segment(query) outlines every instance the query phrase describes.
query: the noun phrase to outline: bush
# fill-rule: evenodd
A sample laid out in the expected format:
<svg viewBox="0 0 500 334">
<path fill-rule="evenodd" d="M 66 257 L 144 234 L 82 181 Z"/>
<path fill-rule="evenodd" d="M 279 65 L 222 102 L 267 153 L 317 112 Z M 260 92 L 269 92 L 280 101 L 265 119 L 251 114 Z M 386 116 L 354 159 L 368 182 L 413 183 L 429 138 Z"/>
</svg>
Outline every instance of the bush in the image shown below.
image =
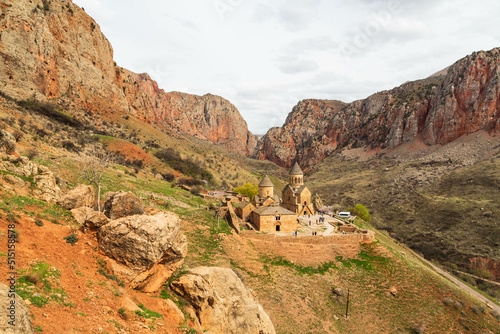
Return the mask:
<svg viewBox="0 0 500 334">
<path fill-rule="evenodd" d="M 363 205 L 362 204 L 358 204 L 353 208 L 349 208 L 346 210 L 352 212 L 350 213 L 357 216 L 363 220 L 367 222 L 371 222 L 372 217 L 371 216 L 369 213 L 368 209 Z"/>
<path fill-rule="evenodd" d="M 179 184 L 182 184 L 190 187 L 202 185 L 205 184 L 201 181 L 193 178 L 182 178 L 179 180 Z"/>
<path fill-rule="evenodd" d="M 245 183 L 243 186 L 234 188 L 234 192 L 237 193 L 238 193 L 250 198 L 250 200 L 253 200 L 254 196 L 258 194 L 259 192 L 259 188 L 258 186 L 251 183 Z"/>
<path fill-rule="evenodd" d="M 194 186 L 196 187 L 193 187 L 190 191 L 191 194 L 196 196 L 199 195 L 202 190 L 203 189 L 199 186 Z"/>
<path fill-rule="evenodd" d="M 36 149 L 32 148 L 28 150 L 26 154 L 29 159 L 32 160 L 39 155 L 39 153 Z"/>
<path fill-rule="evenodd" d="M 167 181 L 170 182 L 174 181 L 175 177 L 175 175 L 171 173 L 161 173 L 162 177 Z"/>
<path fill-rule="evenodd" d="M 64 239 L 65 239 L 67 243 L 70 243 L 73 247 L 74 245 L 74 244 L 79 240 L 76 235 L 77 234 L 72 234 L 68 236 L 63 238 Z"/>
<path fill-rule="evenodd" d="M 25 134 L 21 131 L 20 130 L 16 130 L 13 135 L 17 143 L 18 142 L 19 142 L 22 138 L 24 135 Z"/>
<path fill-rule="evenodd" d="M 80 150 L 73 142 L 69 141 L 63 141 L 62 143 L 62 147 L 69 151 L 79 152 Z"/>
<path fill-rule="evenodd" d="M 213 180 L 213 175 L 207 170 L 202 167 L 200 162 L 196 162 L 189 158 L 183 159 L 178 152 L 171 148 L 166 148 L 155 153 L 155 156 L 161 160 L 173 169 L 178 171 L 185 175 L 205 180 L 209 182 Z"/>
</svg>

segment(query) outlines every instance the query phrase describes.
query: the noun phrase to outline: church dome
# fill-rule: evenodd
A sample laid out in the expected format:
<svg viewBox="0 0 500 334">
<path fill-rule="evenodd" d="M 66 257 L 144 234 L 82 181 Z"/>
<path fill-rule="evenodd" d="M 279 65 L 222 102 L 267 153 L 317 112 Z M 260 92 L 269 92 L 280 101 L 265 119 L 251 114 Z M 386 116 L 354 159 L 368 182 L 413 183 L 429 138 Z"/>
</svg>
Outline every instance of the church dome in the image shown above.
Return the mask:
<svg viewBox="0 0 500 334">
<path fill-rule="evenodd" d="M 273 183 L 272 182 L 268 176 L 266 174 L 265 176 L 262 180 L 259 185 L 259 187 L 274 187 Z"/>
</svg>

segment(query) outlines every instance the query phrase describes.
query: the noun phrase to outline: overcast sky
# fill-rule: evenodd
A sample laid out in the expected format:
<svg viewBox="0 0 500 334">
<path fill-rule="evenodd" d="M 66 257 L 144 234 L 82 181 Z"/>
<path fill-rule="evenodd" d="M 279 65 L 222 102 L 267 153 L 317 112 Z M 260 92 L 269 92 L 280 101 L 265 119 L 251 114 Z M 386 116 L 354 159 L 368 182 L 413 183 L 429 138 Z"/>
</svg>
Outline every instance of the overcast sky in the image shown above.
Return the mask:
<svg viewBox="0 0 500 334">
<path fill-rule="evenodd" d="M 406 81 L 424 78 L 448 66 L 474 51 L 487 50 L 500 46 L 500 31 L 498 24 L 500 13 L 500 0 L 248 0 L 72 0 L 96 20 L 114 48 L 114 60 L 121 66 L 138 73 L 146 72 L 166 91 L 179 91 L 201 95 L 210 93 L 222 96 L 234 104 L 246 120 L 251 131 L 256 134 L 264 134 L 271 126 L 281 126 L 296 103 L 305 98 L 335 99 L 347 102 L 367 97 L 373 93 L 398 86 Z"/>
</svg>

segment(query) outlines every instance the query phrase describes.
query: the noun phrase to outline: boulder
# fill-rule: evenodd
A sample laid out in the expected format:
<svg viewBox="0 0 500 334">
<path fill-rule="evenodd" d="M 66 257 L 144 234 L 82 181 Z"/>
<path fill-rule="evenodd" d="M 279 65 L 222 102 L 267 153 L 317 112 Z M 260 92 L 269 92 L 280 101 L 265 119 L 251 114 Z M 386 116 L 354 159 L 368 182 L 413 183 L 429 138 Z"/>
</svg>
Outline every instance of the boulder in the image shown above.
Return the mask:
<svg viewBox="0 0 500 334">
<path fill-rule="evenodd" d="M 16 176 L 8 174 L 9 175 L 5 175 L 4 178 L 3 178 L 6 184 L 5 186 L 12 189 L 23 188 L 26 184 L 22 179 Z"/>
<path fill-rule="evenodd" d="M 120 191 L 105 194 L 107 199 L 104 205 L 104 214 L 112 220 L 128 216 L 135 215 L 140 215 L 144 213 L 144 205 L 141 199 L 135 195 L 131 192 Z"/>
<path fill-rule="evenodd" d="M 61 206 L 69 210 L 70 210 L 82 207 L 93 207 L 95 201 L 94 188 L 89 185 L 83 185 L 83 184 L 76 187 L 68 192 L 59 199 L 58 202 Z"/>
<path fill-rule="evenodd" d="M 240 334 L 244 333 L 259 334 L 266 334 L 275 333 L 274 327 L 269 317 L 254 297 L 251 291 L 247 289 L 235 273 L 231 269 L 208 267 L 201 267 L 192 270 L 186 275 L 180 277 L 171 284 L 172 289 L 188 301 L 193 306 L 197 317 L 203 329 L 217 333 L 228 333 Z"/>
<path fill-rule="evenodd" d="M 113 267 L 114 271 L 119 273 L 128 282 L 131 287 L 147 292 L 152 292 L 158 290 L 182 264 L 187 251 L 187 243 L 185 235 L 181 231 L 179 219 L 174 213 L 161 212 L 153 216 L 139 215 L 129 216 L 113 220 L 99 229 L 98 233 L 99 249 L 116 262 Z"/>
<path fill-rule="evenodd" d="M 97 229 L 109 222 L 109 220 L 102 212 L 96 211 L 91 208 L 83 206 L 75 209 L 72 209 L 71 212 L 76 221 L 80 224 L 87 228 L 92 229 Z"/>
<path fill-rule="evenodd" d="M 0 152 L 1 159 L 0 164 L 0 169 L 6 170 L 14 174 L 19 175 L 26 176 L 30 176 L 38 174 L 38 166 L 27 158 L 27 157 L 3 154 L 4 153 Z"/>
<path fill-rule="evenodd" d="M 9 288 L 7 285 L 0 283 L 0 332 L 7 334 L 19 334 L 17 333 L 29 334 L 34 333 L 31 322 L 30 312 L 22 298 L 15 294 L 13 299 L 9 295 Z M 14 315 L 15 313 L 15 325 L 9 324 L 9 322 L 13 320 L 9 317 L 12 313 L 9 309 L 13 304 L 15 308 Z"/>
<path fill-rule="evenodd" d="M 55 176 L 52 172 L 46 172 L 40 175 L 36 175 L 34 178 L 35 186 L 36 188 L 33 193 L 36 197 L 42 200 L 49 202 L 56 202 L 61 195 L 61 190 L 57 184 Z"/>
</svg>

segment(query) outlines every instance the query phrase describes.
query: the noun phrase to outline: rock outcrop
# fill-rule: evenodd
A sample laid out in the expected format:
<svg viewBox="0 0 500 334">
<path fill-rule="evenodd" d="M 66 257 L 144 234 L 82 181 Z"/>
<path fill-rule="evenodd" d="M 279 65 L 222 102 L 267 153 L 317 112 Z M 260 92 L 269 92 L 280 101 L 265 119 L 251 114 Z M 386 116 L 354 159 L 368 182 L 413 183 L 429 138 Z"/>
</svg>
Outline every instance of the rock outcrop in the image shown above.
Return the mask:
<svg viewBox="0 0 500 334">
<path fill-rule="evenodd" d="M 0 73 L 1 91 L 11 97 L 22 100 L 33 99 L 58 103 L 68 111 L 83 110 L 96 114 L 118 113 L 136 116 L 149 123 L 157 124 L 165 130 L 198 137 L 223 145 L 240 154 L 252 153 L 256 143 L 255 137 L 249 132 L 246 124 L 236 108 L 223 98 L 208 94 L 202 97 L 193 95 L 177 93 L 166 93 L 146 74 L 136 74 L 119 67 L 113 60 L 113 49 L 96 22 L 79 7 L 70 1 L 64 0 L 57 3 L 27 0 L 4 0 L 0 8 Z"/>
<path fill-rule="evenodd" d="M 120 191 L 118 192 L 112 192 L 105 195 L 107 199 L 104 205 L 104 214 L 112 220 L 128 216 L 135 215 L 140 215 L 144 213 L 145 207 L 141 199 L 131 192 Z"/>
<path fill-rule="evenodd" d="M 93 207 L 95 200 L 95 192 L 93 187 L 89 185 L 80 185 L 65 193 L 58 201 L 59 205 L 63 207 L 68 210 L 76 209 L 82 207 Z"/>
<path fill-rule="evenodd" d="M 377 93 L 365 99 L 347 104 L 339 101 L 317 100 L 303 100 L 294 107 L 281 128 L 272 128 L 261 140 L 256 151 L 256 158 L 270 160 L 284 167 L 290 167 L 296 161 L 307 167 L 312 166 L 336 151 L 345 148 L 367 147 L 375 152 L 386 152 L 402 144 L 417 141 L 425 145 L 447 144 L 463 136 L 482 130 L 491 134 L 500 133 L 500 49 L 496 48 L 488 52 L 477 52 L 460 60 L 449 68 L 446 75 L 439 75 L 418 81 L 406 83 L 394 89 Z"/>
<path fill-rule="evenodd" d="M 0 332 L 7 334 L 19 334 L 17 333 L 30 334 L 35 332 L 32 327 L 30 313 L 23 300 L 23 299 L 16 294 L 14 294 L 14 298 L 11 298 L 9 291 L 10 290 L 8 286 L 0 282 Z"/>
<path fill-rule="evenodd" d="M 132 287 L 148 292 L 156 291 L 168 280 L 174 271 L 183 263 L 187 250 L 187 243 L 185 235 L 181 231 L 179 219 L 175 214 L 161 212 L 153 216 L 137 215 L 116 219 L 101 227 L 98 232 L 99 249 L 109 257 L 116 261 L 114 268 L 115 272 L 126 278 Z"/>
<path fill-rule="evenodd" d="M 254 297 L 251 291 L 246 288 L 236 274 L 231 269 L 219 268 L 201 267 L 192 270 L 172 283 L 171 288 L 187 300 L 193 307 L 202 329 L 215 333 L 240 334 L 268 334 L 275 333 L 274 327 L 269 317 Z"/>
<path fill-rule="evenodd" d="M 60 198 L 62 192 L 57 183 L 56 177 L 55 177 L 54 173 L 50 172 L 44 172 L 43 174 L 34 176 L 34 180 L 36 189 L 33 192 L 34 196 L 44 201 L 54 203 Z"/>
</svg>

